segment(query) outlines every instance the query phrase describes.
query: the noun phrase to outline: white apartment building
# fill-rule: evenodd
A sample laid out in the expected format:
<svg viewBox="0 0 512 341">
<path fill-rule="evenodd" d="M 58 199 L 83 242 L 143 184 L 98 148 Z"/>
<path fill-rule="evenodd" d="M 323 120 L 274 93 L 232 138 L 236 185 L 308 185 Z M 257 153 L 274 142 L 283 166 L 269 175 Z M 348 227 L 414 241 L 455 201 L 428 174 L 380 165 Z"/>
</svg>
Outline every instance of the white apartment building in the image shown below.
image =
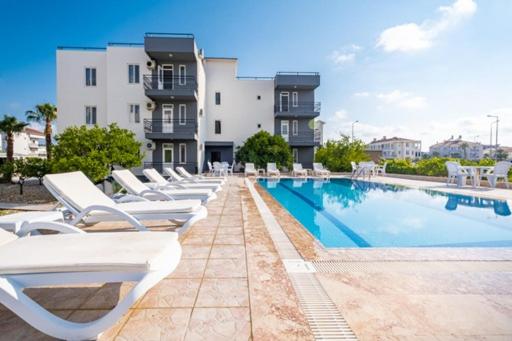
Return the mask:
<svg viewBox="0 0 512 341">
<path fill-rule="evenodd" d="M 421 141 L 397 137 L 388 138 L 385 136 L 380 140 L 375 139 L 367 145 L 367 150 L 374 151 L 379 151 L 382 153 L 382 157 L 386 159 L 404 159 L 408 158 L 413 159 L 421 157 Z"/>
<path fill-rule="evenodd" d="M 28 127 L 26 127 L 23 132 L 17 133 L 14 134 L 13 154 L 14 158 L 37 157 L 46 158 L 46 146 L 44 133 L 38 130 Z M 6 134 L 0 132 L 0 159 L 5 159 L 7 150 L 7 139 Z"/>
<path fill-rule="evenodd" d="M 237 73 L 238 60 L 234 58 L 205 58 L 203 50 L 197 48 L 194 36 L 189 34 L 163 34 L 147 33 L 142 44 L 109 43 L 106 48 L 61 47 L 57 49 L 57 104 L 59 111 L 57 126 L 60 131 L 70 126 L 81 125 L 94 125 L 105 126 L 114 122 L 123 128 L 132 130 L 143 143 L 145 155 L 144 166 L 160 169 L 164 166 L 184 166 L 190 171 L 196 172 L 205 169 L 206 161 L 233 161 L 235 149 L 249 137 L 260 130 L 282 135 L 291 147 L 295 160 L 310 168 L 314 157 L 315 138 L 312 121 L 320 115 L 320 105 L 314 100 L 314 91 L 320 84 L 319 73 L 278 72 L 274 77 L 239 77 Z"/>
<path fill-rule="evenodd" d="M 471 160 L 479 160 L 483 158 L 484 154 L 484 147 L 481 143 L 468 141 L 463 140 L 461 135 L 455 139 L 452 135 L 450 139 L 437 143 L 429 147 L 429 151 L 430 155 L 434 156 L 447 157 L 454 157 L 463 158 Z"/>
</svg>

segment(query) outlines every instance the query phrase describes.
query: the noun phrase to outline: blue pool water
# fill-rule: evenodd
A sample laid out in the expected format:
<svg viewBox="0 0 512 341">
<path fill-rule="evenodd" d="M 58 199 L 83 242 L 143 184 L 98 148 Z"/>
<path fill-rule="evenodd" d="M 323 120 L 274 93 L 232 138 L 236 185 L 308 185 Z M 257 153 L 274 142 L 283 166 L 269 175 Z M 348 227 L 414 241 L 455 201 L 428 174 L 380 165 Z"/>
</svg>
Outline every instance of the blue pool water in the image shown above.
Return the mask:
<svg viewBox="0 0 512 341">
<path fill-rule="evenodd" d="M 328 182 L 319 180 L 269 179 L 260 179 L 259 183 L 264 188 L 301 223 L 326 247 L 512 247 L 512 217 L 510 208 L 506 201 L 492 200 L 475 197 L 456 195 L 427 190 L 420 190 L 369 182 L 344 179 L 332 179 Z"/>
</svg>

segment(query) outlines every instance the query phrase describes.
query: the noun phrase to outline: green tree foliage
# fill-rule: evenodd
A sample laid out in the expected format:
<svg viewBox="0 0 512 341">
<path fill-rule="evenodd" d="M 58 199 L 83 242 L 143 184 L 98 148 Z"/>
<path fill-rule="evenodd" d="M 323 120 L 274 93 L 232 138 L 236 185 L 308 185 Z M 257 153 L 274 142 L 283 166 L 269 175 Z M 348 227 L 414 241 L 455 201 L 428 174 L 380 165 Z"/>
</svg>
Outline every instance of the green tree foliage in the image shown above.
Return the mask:
<svg viewBox="0 0 512 341">
<path fill-rule="evenodd" d="M 42 104 L 36 105 L 35 109 L 26 111 L 27 120 L 36 122 L 40 123 L 44 123 L 45 127 L 44 131 L 46 143 L 47 159 L 51 161 L 52 133 L 52 122 L 57 119 L 57 107 L 49 103 Z"/>
<path fill-rule="evenodd" d="M 236 156 L 236 160 L 243 163 L 254 163 L 257 168 L 265 168 L 268 162 L 275 162 L 279 168 L 284 167 L 290 168 L 293 158 L 290 147 L 286 142 L 281 135 L 272 135 L 265 131 L 259 131 L 259 132 L 248 138 L 242 146 L 237 147 Z"/>
<path fill-rule="evenodd" d="M 315 155 L 315 161 L 321 163 L 330 170 L 335 172 L 344 171 L 346 172 L 351 171 L 351 161 L 358 162 L 369 160 L 369 156 L 365 151 L 365 144 L 359 140 L 352 141 L 346 136 L 341 136 L 340 140 L 328 140 L 324 146 L 318 149 Z"/>
<path fill-rule="evenodd" d="M 13 116 L 8 115 L 4 115 L 4 118 L 0 122 L 0 131 L 6 134 L 7 145 L 6 156 L 8 162 L 12 162 L 14 159 L 14 134 L 17 133 L 22 132 L 28 124 L 17 120 L 17 118 Z"/>
<path fill-rule="evenodd" d="M 143 156 L 140 152 L 141 143 L 136 140 L 134 133 L 128 130 L 119 128 L 116 124 L 110 124 L 107 129 L 96 126 L 88 129 L 85 125 L 78 127 L 69 127 L 63 133 L 56 136 L 57 144 L 53 149 L 53 159 L 51 165 L 52 172 L 66 172 L 79 170 L 83 172 L 94 182 L 102 181 L 105 177 L 109 175 L 110 171 L 115 164 L 125 168 L 140 166 Z"/>
</svg>

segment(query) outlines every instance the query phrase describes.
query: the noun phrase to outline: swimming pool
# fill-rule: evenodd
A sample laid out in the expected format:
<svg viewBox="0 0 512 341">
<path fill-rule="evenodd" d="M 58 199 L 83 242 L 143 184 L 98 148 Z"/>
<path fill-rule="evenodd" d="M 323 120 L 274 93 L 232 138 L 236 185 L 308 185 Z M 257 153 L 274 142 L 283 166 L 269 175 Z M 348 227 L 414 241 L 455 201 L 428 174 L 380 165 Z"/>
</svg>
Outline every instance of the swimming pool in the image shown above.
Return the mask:
<svg viewBox="0 0 512 341">
<path fill-rule="evenodd" d="M 330 181 L 285 179 L 259 179 L 258 182 L 314 236 L 326 247 L 350 247 L 354 248 L 377 247 L 512 247 L 512 217 L 510 208 L 506 201 L 451 194 L 428 190 L 421 190 L 370 182 L 346 179 L 331 179 Z"/>
</svg>

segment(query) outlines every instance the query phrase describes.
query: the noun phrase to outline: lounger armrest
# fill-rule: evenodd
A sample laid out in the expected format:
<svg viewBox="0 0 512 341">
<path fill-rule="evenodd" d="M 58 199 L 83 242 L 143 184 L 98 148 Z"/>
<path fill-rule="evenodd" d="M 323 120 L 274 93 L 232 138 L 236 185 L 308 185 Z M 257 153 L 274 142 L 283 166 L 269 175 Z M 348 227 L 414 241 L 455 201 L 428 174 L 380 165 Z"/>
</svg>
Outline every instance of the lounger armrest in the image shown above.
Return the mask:
<svg viewBox="0 0 512 341">
<path fill-rule="evenodd" d="M 30 223 L 26 222 L 22 224 L 22 225 L 18 234 L 21 237 L 25 236 L 29 234 L 34 231 L 41 230 L 47 230 L 56 231 L 62 233 L 85 233 L 85 232 L 74 226 L 65 223 L 55 222 L 34 222 Z"/>
<path fill-rule="evenodd" d="M 107 212 L 114 215 L 118 216 L 123 219 L 127 221 L 139 231 L 150 231 L 133 216 L 126 212 L 119 209 L 115 207 L 102 205 L 92 205 L 87 207 L 76 216 L 71 222 L 72 225 L 75 225 L 82 220 L 93 211 L 100 211 Z"/>
<path fill-rule="evenodd" d="M 163 200 L 167 200 L 174 201 L 174 198 L 170 195 L 163 192 L 159 190 L 144 190 L 144 191 L 140 193 L 141 198 L 142 197 L 151 196 L 157 196 L 155 197 L 160 198 Z"/>
</svg>

